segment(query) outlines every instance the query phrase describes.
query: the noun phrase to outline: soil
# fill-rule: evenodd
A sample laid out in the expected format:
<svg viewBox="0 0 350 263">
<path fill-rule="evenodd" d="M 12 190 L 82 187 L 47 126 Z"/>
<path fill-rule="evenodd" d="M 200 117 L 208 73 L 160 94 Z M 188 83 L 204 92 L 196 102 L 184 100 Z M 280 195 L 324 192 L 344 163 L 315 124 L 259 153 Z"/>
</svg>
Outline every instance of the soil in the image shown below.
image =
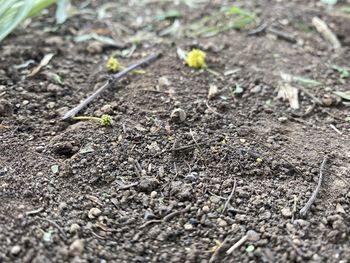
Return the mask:
<svg viewBox="0 0 350 263">
<path fill-rule="evenodd" d="M 179 9 L 183 15 L 179 20 L 183 28 L 229 3 L 214 0 L 192 8 L 182 1 L 178 3 L 155 1 L 119 1 L 119 7 L 107 9 L 108 16 L 101 20 L 96 19 L 96 10 L 108 1 L 92 1 L 84 8 L 79 1 L 75 3 L 80 11 L 60 27 L 55 26 L 53 10 L 32 20 L 1 43 L 0 88 L 0 262 L 298 262 L 350 262 L 349 236 L 350 124 L 345 119 L 349 114 L 348 104 L 334 95 L 334 91 L 349 91 L 349 78 L 340 78 L 339 73 L 328 67 L 329 63 L 349 68 L 350 55 L 349 16 L 339 11 L 345 1 L 331 9 L 317 1 L 261 1 L 235 1 L 235 5 L 256 12 L 258 19 L 275 25 L 298 41 L 294 44 L 269 33 L 246 35 L 256 24 L 241 30 L 230 30 L 208 38 L 181 34 L 161 37 L 158 33 L 170 23 L 153 19 L 162 10 Z M 105 67 L 106 59 L 114 52 L 123 65 L 130 65 L 147 55 L 161 51 L 163 57 L 145 68 L 145 74 L 129 74 L 78 114 L 84 116 L 112 115 L 112 127 L 104 127 L 93 121 L 62 121 L 61 116 L 101 85 L 108 77 Z M 300 109 L 292 109 L 288 102 L 276 98 L 282 80 L 280 71 L 320 81 L 322 85 L 303 87 L 298 84 Z M 208 68 L 220 74 L 188 68 L 179 58 L 176 51 L 178 46 L 187 51 L 196 46 L 206 52 Z M 323 19 L 341 40 L 342 47 L 336 50 L 313 28 L 311 20 L 315 15 Z M 119 48 L 107 46 L 95 41 L 75 42 L 74 37 L 85 32 L 97 32 L 117 40 Z M 320 191 L 306 216 L 302 217 L 299 212 L 316 188 L 322 161 L 327 156 Z M 33 77 L 26 77 L 27 71 L 39 64 L 45 54 L 55 53 L 49 64 Z M 249 239 L 230 254 L 225 252 L 249 231 L 255 231 L 255 238 Z M 170 116 L 179 107 L 187 117 L 182 121 Z M 122 57 L 132 46 L 131 37 L 139 40 L 130 57 Z M 209 86 L 216 86 L 220 93 L 208 100 Z M 33 59 L 34 64 L 19 69 L 14 66 Z M 232 94 L 237 84 L 244 90 L 241 94 Z"/>
</svg>

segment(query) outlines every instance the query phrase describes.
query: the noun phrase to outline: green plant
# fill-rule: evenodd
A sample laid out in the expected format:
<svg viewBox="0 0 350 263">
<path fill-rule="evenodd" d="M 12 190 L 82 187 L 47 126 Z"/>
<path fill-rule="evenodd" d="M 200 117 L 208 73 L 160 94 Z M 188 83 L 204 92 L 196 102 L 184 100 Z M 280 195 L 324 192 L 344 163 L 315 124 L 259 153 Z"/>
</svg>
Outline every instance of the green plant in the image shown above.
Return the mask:
<svg viewBox="0 0 350 263">
<path fill-rule="evenodd" d="M 99 119 L 99 117 L 86 116 L 82 116 L 72 117 L 73 120 L 92 120 L 97 121 L 103 126 L 108 126 L 112 125 L 112 117 L 108 115 L 102 115 Z"/>
<path fill-rule="evenodd" d="M 0 0 L 0 42 L 17 27 L 24 20 L 37 14 L 44 9 L 56 3 L 57 2 L 58 7 L 56 13 L 56 19 L 57 23 L 63 23 L 67 17 L 67 7 L 69 4 L 69 0 Z"/>
</svg>

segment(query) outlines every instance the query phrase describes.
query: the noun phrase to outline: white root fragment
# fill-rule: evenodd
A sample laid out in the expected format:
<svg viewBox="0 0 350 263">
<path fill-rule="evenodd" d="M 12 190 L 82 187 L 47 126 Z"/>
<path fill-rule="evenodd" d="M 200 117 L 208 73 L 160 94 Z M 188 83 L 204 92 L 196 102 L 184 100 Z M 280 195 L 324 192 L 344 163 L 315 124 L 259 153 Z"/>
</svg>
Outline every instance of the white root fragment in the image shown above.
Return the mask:
<svg viewBox="0 0 350 263">
<path fill-rule="evenodd" d="M 317 17 L 315 17 L 312 19 L 312 23 L 316 29 L 322 36 L 322 37 L 332 45 L 334 49 L 338 49 L 341 48 L 341 44 L 336 35 L 332 32 L 328 26 L 324 21 Z"/>
</svg>

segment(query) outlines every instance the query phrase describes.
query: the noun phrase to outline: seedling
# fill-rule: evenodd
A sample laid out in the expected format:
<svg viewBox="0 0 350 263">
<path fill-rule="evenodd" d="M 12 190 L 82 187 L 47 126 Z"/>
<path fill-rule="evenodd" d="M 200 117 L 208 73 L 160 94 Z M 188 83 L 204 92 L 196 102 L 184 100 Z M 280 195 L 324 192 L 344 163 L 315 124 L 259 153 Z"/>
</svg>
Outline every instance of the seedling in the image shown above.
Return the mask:
<svg viewBox="0 0 350 263">
<path fill-rule="evenodd" d="M 112 117 L 108 115 L 103 115 L 100 117 L 86 116 L 82 116 L 72 117 L 73 120 L 92 120 L 97 121 L 103 126 L 108 126 L 112 125 Z"/>
</svg>

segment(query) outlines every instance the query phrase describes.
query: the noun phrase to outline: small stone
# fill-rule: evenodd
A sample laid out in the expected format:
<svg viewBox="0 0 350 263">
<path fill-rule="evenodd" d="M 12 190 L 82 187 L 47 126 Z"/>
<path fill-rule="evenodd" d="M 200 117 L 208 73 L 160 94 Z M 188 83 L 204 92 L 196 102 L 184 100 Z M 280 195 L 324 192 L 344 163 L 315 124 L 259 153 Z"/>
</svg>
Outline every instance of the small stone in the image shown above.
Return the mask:
<svg viewBox="0 0 350 263">
<path fill-rule="evenodd" d="M 152 177 L 142 177 L 138 186 L 139 190 L 143 192 L 151 192 L 158 186 L 159 182 L 156 178 Z"/>
<path fill-rule="evenodd" d="M 102 52 L 103 50 L 103 44 L 97 41 L 92 41 L 94 42 L 90 42 L 87 46 L 86 49 L 88 53 L 93 54 L 98 54 Z"/>
<path fill-rule="evenodd" d="M 281 213 L 283 217 L 288 218 L 290 218 L 292 216 L 292 212 L 289 207 L 284 207 L 286 208 L 281 209 Z"/>
<path fill-rule="evenodd" d="M 155 216 L 152 212 L 148 211 L 146 211 L 144 215 L 144 220 L 149 221 L 147 220 L 151 220 L 155 218 Z"/>
<path fill-rule="evenodd" d="M 159 88 L 162 88 L 170 86 L 170 82 L 167 77 L 163 76 L 158 79 L 158 84 Z"/>
<path fill-rule="evenodd" d="M 302 227 L 308 227 L 310 224 L 311 223 L 307 221 L 302 219 L 296 219 L 295 221 L 294 219 L 294 224 L 297 225 L 298 225 Z"/>
<path fill-rule="evenodd" d="M 322 104 L 323 106 L 328 107 L 332 106 L 333 102 L 334 104 L 333 98 L 329 96 L 326 96 L 322 98 Z"/>
<path fill-rule="evenodd" d="M 185 121 L 186 117 L 186 114 L 184 110 L 180 108 L 176 108 L 178 109 L 173 110 L 170 116 L 171 120 L 176 123 L 180 123 Z"/>
<path fill-rule="evenodd" d="M 72 234 L 77 233 L 80 229 L 80 225 L 76 223 L 72 223 L 74 224 L 71 224 L 69 232 Z"/>
<path fill-rule="evenodd" d="M 69 254 L 73 256 L 78 256 L 82 254 L 84 250 L 84 244 L 82 240 L 81 239 L 77 239 L 70 245 L 69 250 Z"/>
<path fill-rule="evenodd" d="M 202 211 L 205 212 L 209 212 L 210 210 L 209 206 L 206 205 L 202 207 Z"/>
<path fill-rule="evenodd" d="M 23 100 L 22 105 L 25 106 L 29 104 L 29 101 L 27 100 Z"/>
<path fill-rule="evenodd" d="M 209 198 L 212 204 L 213 203 L 215 204 L 220 203 L 221 199 L 220 201 L 220 197 L 216 196 L 212 195 L 214 196 L 210 196 L 210 198 Z"/>
<path fill-rule="evenodd" d="M 189 181 L 190 182 L 195 182 L 197 179 L 197 173 L 195 172 L 193 172 L 185 176 L 185 180 Z"/>
<path fill-rule="evenodd" d="M 150 196 L 152 199 L 156 198 L 156 197 L 158 193 L 156 191 L 152 191 L 150 195 Z"/>
<path fill-rule="evenodd" d="M 279 117 L 278 120 L 279 122 L 283 123 L 287 122 L 288 118 L 284 116 L 283 117 Z"/>
<path fill-rule="evenodd" d="M 107 104 L 105 105 L 100 109 L 102 113 L 107 114 L 111 114 L 113 113 L 113 109 L 111 105 Z"/>
<path fill-rule="evenodd" d="M 48 93 L 49 92 L 56 93 L 60 91 L 61 89 L 61 87 L 60 86 L 53 83 L 50 83 L 47 87 L 46 89 Z"/>
<path fill-rule="evenodd" d="M 221 227 L 226 227 L 227 226 L 227 222 L 224 220 L 220 218 L 217 219 L 217 224 Z"/>
<path fill-rule="evenodd" d="M 21 251 L 21 247 L 18 245 L 16 245 L 12 247 L 10 251 L 11 255 L 15 256 L 19 255 L 19 254 Z"/>
<path fill-rule="evenodd" d="M 184 225 L 184 229 L 189 231 L 192 230 L 193 230 L 193 225 L 189 223 L 187 223 Z"/>
<path fill-rule="evenodd" d="M 54 102 L 48 102 L 46 106 L 47 108 L 52 109 L 55 107 L 56 103 Z"/>
<path fill-rule="evenodd" d="M 91 219 L 97 218 L 100 214 L 101 215 L 102 212 L 101 211 L 99 208 L 91 208 L 88 214 L 88 217 Z"/>
<path fill-rule="evenodd" d="M 65 202 L 61 202 L 58 207 L 59 210 L 65 210 L 67 207 L 67 203 Z"/>
<path fill-rule="evenodd" d="M 0 116 L 8 116 L 12 114 L 13 108 L 11 104 L 11 103 L 6 100 L 2 99 L 1 101 L 0 99 Z"/>
<path fill-rule="evenodd" d="M 249 91 L 252 93 L 257 93 L 261 92 L 262 88 L 260 85 L 258 85 L 254 87 Z"/>
</svg>

